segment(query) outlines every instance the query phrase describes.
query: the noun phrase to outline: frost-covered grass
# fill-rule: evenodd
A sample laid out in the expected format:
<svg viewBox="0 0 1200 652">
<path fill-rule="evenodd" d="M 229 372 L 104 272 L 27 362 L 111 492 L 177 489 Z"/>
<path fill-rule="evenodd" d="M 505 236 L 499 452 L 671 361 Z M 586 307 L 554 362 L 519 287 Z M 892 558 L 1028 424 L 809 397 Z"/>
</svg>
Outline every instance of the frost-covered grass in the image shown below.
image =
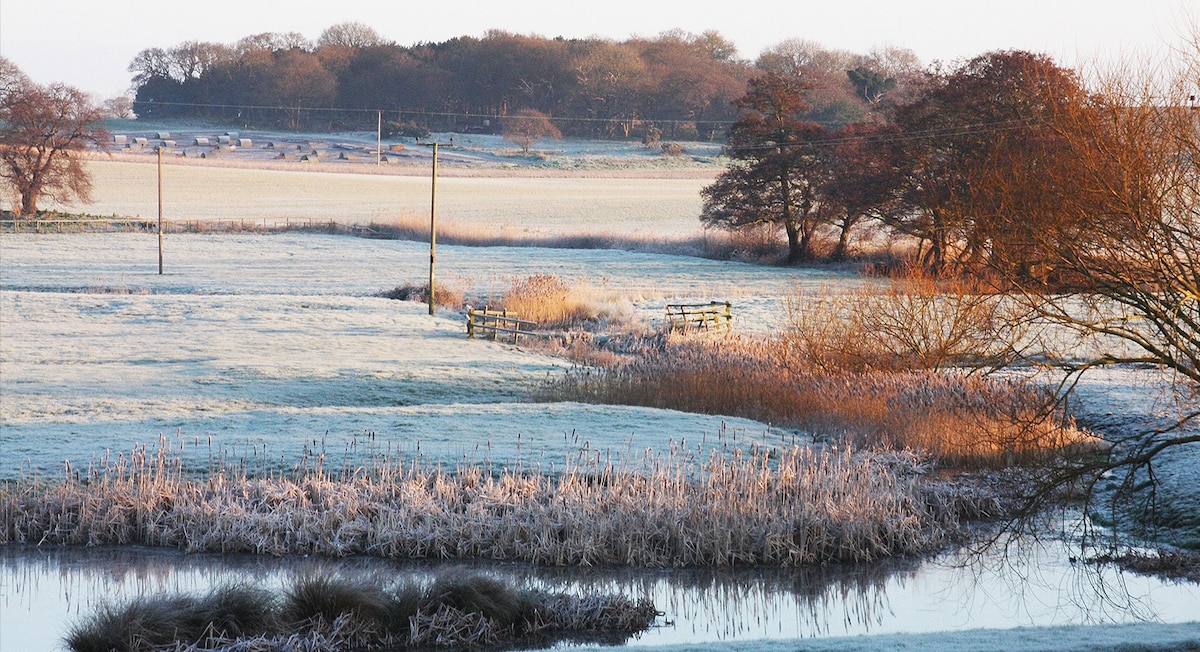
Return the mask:
<svg viewBox="0 0 1200 652">
<path fill-rule="evenodd" d="M 922 481 L 918 457 L 901 454 L 868 454 L 801 447 L 702 457 L 683 449 L 625 458 L 607 453 L 582 454 L 558 467 L 460 465 L 451 469 L 406 457 L 374 455 L 364 465 L 329 469 L 322 455 L 306 457 L 290 470 L 251 475 L 243 467 L 216 462 L 201 476 L 193 475 L 165 446 L 156 452 L 143 448 L 51 478 L 26 477 L 0 484 L 0 544 L 139 545 L 172 547 L 200 552 L 343 556 L 366 555 L 404 559 L 436 558 L 514 560 L 546 565 L 620 565 L 662 567 L 794 566 L 835 561 L 862 561 L 934 551 L 955 536 L 960 511 L 987 512 L 991 503 L 967 505 L 954 495 Z"/>
<path fill-rule="evenodd" d="M 12 477 L 24 464 L 41 473 L 57 473 L 68 458 L 78 467 L 108 451 L 130 450 L 137 444 L 156 446 L 159 434 L 190 444 L 182 454 L 203 465 L 211 445 L 237 458 L 260 450 L 294 464 L 306 445 L 325 441 L 331 456 L 372 433 L 395 448 L 449 463 L 489 457 L 499 464 L 519 454 L 560 461 L 586 447 L 596 450 L 668 446 L 683 440 L 723 447 L 781 439 L 764 424 L 743 419 L 647 409 L 524 402 L 545 379 L 566 369 L 567 362 L 520 347 L 466 339 L 463 316 L 446 310 L 431 318 L 423 304 L 379 298 L 383 290 L 427 277 L 428 249 L 418 244 L 313 234 L 168 236 L 165 275 L 158 276 L 153 235 L 107 234 L 0 235 L 0 437 L 5 451 L 3 476 Z M 584 279 L 604 295 L 631 296 L 634 315 L 658 320 L 669 295 L 709 290 L 717 297 L 752 292 L 773 293 L 804 277 L 823 284 L 838 276 L 663 255 L 500 248 L 471 249 L 439 247 L 439 277 L 481 299 L 501 297 L 515 278 L 532 273 L 559 273 L 564 280 Z M 737 304 L 746 328 L 771 312 L 771 301 L 747 296 Z"/>
<path fill-rule="evenodd" d="M 439 218 L 458 225 L 518 234 L 551 235 L 587 233 L 654 238 L 692 236 L 699 232 L 700 190 L 713 176 L 653 179 L 563 176 L 454 176 L 449 172 L 438 175 L 437 210 Z M 164 218 L 170 220 L 334 220 L 346 224 L 387 223 L 400 219 L 429 216 L 431 185 L 428 177 L 408 174 L 324 173 L 297 167 L 289 169 L 170 164 L 163 167 Z M 157 170 L 155 164 L 99 159 L 86 163 L 94 182 L 94 202 L 86 206 L 66 206 L 43 201 L 45 210 L 84 210 L 91 215 L 152 218 L 157 217 Z"/>
<path fill-rule="evenodd" d="M 209 467 L 209 451 L 236 470 L 242 460 L 262 460 L 260 477 L 290 469 L 308 451 L 327 450 L 327 468 L 359 467 L 362 442 L 457 468 L 460 462 L 547 469 L 587 451 L 667 450 L 674 444 L 705 460 L 713 449 L 733 457 L 738 449 L 786 444 L 793 435 L 750 420 L 638 407 L 524 402 L 531 387 L 564 370 L 563 362 L 516 347 L 466 341 L 459 315 L 425 316 L 424 307 L 375 297 L 388 288 L 425 279 L 429 251 L 420 244 L 306 234 L 254 235 L 167 235 L 166 276 L 155 275 L 155 238 L 152 234 L 6 235 L 0 236 L 0 434 L 9 478 L 19 476 L 23 463 L 38 482 L 54 484 L 68 458 L 77 472 L 109 452 L 157 445 L 160 432 L 173 442 L 189 477 Z M 548 273 L 628 296 L 639 314 L 654 324 L 666 302 L 680 298 L 734 300 L 735 330 L 762 333 L 780 328 L 785 297 L 799 284 L 813 291 L 835 291 L 863 281 L 846 272 L 773 268 L 631 252 L 439 247 L 439 277 L 477 297 L 499 297 L 516 278 Z M 490 217 L 508 215 L 510 229 L 568 234 L 609 223 L 673 236 L 685 230 L 619 203 L 621 183 L 572 186 L 497 180 L 466 185 L 476 206 L 466 208 L 468 227 L 487 229 Z M 182 193 L 202 212 L 242 211 L 248 217 L 277 210 L 285 215 L 325 201 L 318 192 L 331 175 L 300 174 L 299 199 L 259 196 L 262 187 L 212 184 L 209 195 Z M 1144 407 L 1148 395 L 1121 377 L 1096 392 L 1086 411 L 1121 422 Z M 506 199 L 492 190 L 496 185 L 555 196 L 577 194 L 606 209 L 593 213 L 569 202 L 560 205 L 577 213 L 560 219 L 542 205 L 533 206 L 538 224 L 519 221 L 529 197 Z M 118 203 L 137 196 L 137 214 L 153 215 L 152 166 L 142 166 L 137 179 L 110 197 Z M 369 204 L 377 188 L 343 194 L 343 210 L 383 221 L 393 220 L 392 204 Z M 1172 490 L 1194 503 L 1194 474 L 1171 475 Z M 427 180 L 415 179 L 411 201 L 417 216 L 427 213 Z M 988 631 L 959 641 L 1011 641 Z M 113 162 L 115 178 L 133 174 L 138 166 Z M 654 192 L 630 196 L 657 211 Z M 1185 458 L 1171 468 L 1200 468 Z M 1056 633 L 1032 635 L 1035 640 L 1058 640 Z M 504 212 L 488 208 L 497 197 Z"/>
</svg>

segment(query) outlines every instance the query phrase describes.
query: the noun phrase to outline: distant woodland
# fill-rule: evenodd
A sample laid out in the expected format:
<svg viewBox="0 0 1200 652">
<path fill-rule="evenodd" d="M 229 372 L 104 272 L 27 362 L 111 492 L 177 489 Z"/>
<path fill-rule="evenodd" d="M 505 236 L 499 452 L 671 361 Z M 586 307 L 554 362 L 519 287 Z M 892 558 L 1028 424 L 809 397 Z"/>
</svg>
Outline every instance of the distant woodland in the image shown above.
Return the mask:
<svg viewBox="0 0 1200 652">
<path fill-rule="evenodd" d="M 480 38 L 462 36 L 443 42 L 404 46 L 384 40 L 372 28 L 358 23 L 343 23 L 326 29 L 315 43 L 296 33 L 267 33 L 248 36 L 232 44 L 190 41 L 168 48 L 149 48 L 139 53 L 129 66 L 135 97 L 133 111 L 141 118 L 201 118 L 296 129 L 373 128 L 381 118 L 394 129 L 410 126 L 419 130 L 492 131 L 500 118 L 531 110 L 551 118 L 564 135 L 576 137 L 702 139 L 723 138 L 739 112 L 734 102 L 745 94 L 749 80 L 766 72 L 803 73 L 812 83 L 810 118 L 832 128 L 863 119 L 888 79 L 888 89 L 920 76 L 920 64 L 909 50 L 892 49 L 865 54 L 828 50 L 808 41 L 787 41 L 761 54 L 755 62 L 739 59 L 735 47 L 717 32 L 694 34 L 678 31 L 627 40 L 546 38 L 493 31 Z M 856 84 L 848 72 L 856 70 L 879 83 L 872 90 Z"/>
</svg>

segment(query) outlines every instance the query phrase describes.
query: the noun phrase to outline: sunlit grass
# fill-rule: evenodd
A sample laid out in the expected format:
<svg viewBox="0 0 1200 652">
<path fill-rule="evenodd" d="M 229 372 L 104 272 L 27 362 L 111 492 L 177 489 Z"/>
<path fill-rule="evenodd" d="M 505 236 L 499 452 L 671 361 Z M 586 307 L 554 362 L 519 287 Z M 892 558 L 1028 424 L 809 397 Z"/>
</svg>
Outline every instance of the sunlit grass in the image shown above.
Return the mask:
<svg viewBox="0 0 1200 652">
<path fill-rule="evenodd" d="M 804 430 L 819 438 L 830 438 L 857 447 L 918 451 L 952 467 L 994 467 L 1032 460 L 1095 441 L 1056 411 L 1050 409 L 1053 397 L 1036 385 L 1018 380 L 933 370 L 862 371 L 818 368 L 780 339 L 739 336 L 701 337 L 662 334 L 634 339 L 640 344 L 624 344 L 623 354 L 600 359 L 605 366 L 576 367 L 547 385 L 547 398 L 675 409 L 684 411 L 744 417 L 779 426 Z"/>
</svg>

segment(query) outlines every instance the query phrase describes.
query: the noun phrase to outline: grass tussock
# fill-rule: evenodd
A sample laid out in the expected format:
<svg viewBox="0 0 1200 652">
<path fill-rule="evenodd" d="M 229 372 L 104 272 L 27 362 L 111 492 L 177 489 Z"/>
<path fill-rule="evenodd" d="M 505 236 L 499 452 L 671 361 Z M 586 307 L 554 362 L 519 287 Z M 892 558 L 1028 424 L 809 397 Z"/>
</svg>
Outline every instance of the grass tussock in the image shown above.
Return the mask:
<svg viewBox="0 0 1200 652">
<path fill-rule="evenodd" d="M 618 594 L 580 596 L 521 589 L 484 575 L 449 574 L 424 587 L 411 583 L 391 586 L 327 575 L 306 575 L 294 579 L 280 600 L 264 589 L 242 586 L 217 587 L 204 597 L 164 595 L 138 598 L 121 605 L 105 604 L 70 630 L 65 641 L 73 652 L 138 652 L 218 650 L 342 650 L 455 648 L 511 645 L 525 640 L 554 641 L 584 633 L 604 633 L 626 636 L 648 628 L 659 614 L 649 600 L 634 601 Z"/>
<path fill-rule="evenodd" d="M 403 301 L 428 302 L 429 292 L 429 283 L 420 284 L 406 283 L 379 294 L 380 297 Z M 460 288 L 442 283 L 436 283 L 434 300 L 436 306 L 451 310 L 461 310 L 465 304 L 465 292 Z"/>
<path fill-rule="evenodd" d="M 661 567 L 795 566 L 833 561 L 863 561 L 935 550 L 957 533 L 962 506 L 947 492 L 922 481 L 922 464 L 915 455 L 853 453 L 846 449 L 814 450 L 802 447 L 699 458 L 680 446 L 670 455 L 647 454 L 622 461 L 607 454 L 583 454 L 560 469 L 493 471 L 467 464 L 450 472 L 416 462 L 377 460 L 368 467 L 329 472 L 315 462 L 269 477 L 251 477 L 235 469 L 214 468 L 203 479 L 187 476 L 178 457 L 143 452 L 51 482 L 30 477 L 0 485 L 0 542 L 78 545 L 138 544 L 197 551 L 339 556 L 357 554 L 386 557 L 517 560 L 546 565 L 623 565 Z"/>
<path fill-rule="evenodd" d="M 140 598 L 123 605 L 104 604 L 89 618 L 73 627 L 66 636 L 66 643 L 73 652 L 101 652 L 147 650 L 174 648 L 178 642 L 193 644 L 230 639 L 261 637 L 277 631 L 279 622 L 276 616 L 277 601 L 272 593 L 264 589 L 237 584 L 216 587 L 203 596 L 165 596 L 157 598 Z"/>
<path fill-rule="evenodd" d="M 884 371 L 818 367 L 797 352 L 787 338 L 759 339 L 732 334 L 718 338 L 696 338 L 662 333 L 622 347 L 624 355 L 603 368 L 578 367 L 547 385 L 548 398 L 667 408 L 693 412 L 738 416 L 833 437 L 859 447 L 917 451 L 955 467 L 994 467 L 1034 460 L 1090 443 L 1092 439 L 1050 408 L 1053 397 L 1038 386 L 1017 380 L 928 369 Z"/>
</svg>

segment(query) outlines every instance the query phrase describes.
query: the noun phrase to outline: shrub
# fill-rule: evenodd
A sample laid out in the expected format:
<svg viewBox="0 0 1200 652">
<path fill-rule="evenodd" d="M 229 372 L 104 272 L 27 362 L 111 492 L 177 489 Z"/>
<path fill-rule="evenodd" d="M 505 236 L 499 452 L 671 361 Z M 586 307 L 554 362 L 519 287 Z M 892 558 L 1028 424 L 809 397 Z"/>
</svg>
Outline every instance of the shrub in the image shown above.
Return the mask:
<svg viewBox="0 0 1200 652">
<path fill-rule="evenodd" d="M 1016 303 L 999 294 L 987 293 L 975 282 L 933 279 L 909 272 L 885 286 L 871 285 L 846 293 L 827 292 L 815 297 L 799 293 L 787 299 L 787 327 L 778 339 L 795 363 L 832 372 L 942 370 L 1004 367 L 1017 359 L 1028 340 L 1028 320 Z"/>
<path fill-rule="evenodd" d="M 402 122 L 390 121 L 384 123 L 381 134 L 383 138 L 407 137 L 419 140 L 430 136 L 430 131 L 426 125 L 412 120 Z"/>
<path fill-rule="evenodd" d="M 381 293 L 377 296 L 403 301 L 428 302 L 428 283 L 422 284 L 407 283 Z M 435 285 L 435 305 L 452 310 L 461 310 L 465 302 L 465 293 L 460 289 L 440 283 Z"/>
</svg>

